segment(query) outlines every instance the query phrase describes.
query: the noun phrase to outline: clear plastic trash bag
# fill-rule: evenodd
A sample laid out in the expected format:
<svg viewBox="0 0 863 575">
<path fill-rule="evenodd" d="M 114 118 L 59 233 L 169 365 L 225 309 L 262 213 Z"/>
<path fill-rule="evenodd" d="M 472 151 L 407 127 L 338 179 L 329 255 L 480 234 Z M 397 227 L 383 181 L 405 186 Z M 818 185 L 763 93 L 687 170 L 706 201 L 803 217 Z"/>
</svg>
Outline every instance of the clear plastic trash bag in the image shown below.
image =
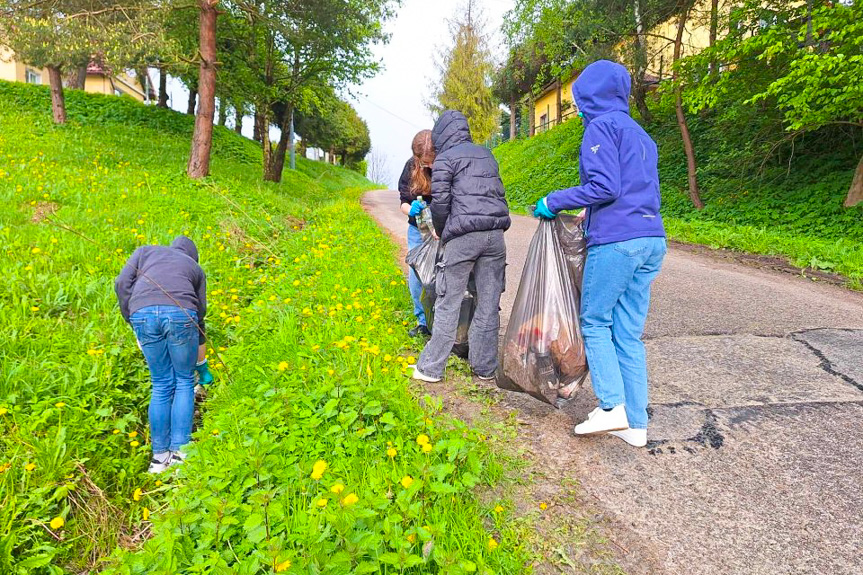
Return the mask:
<svg viewBox="0 0 863 575">
<path fill-rule="evenodd" d="M 523 392 L 558 407 L 571 398 L 587 378 L 588 368 L 579 321 L 581 286 L 587 247 L 581 223 L 573 216 L 562 215 L 552 220 L 541 220 L 529 247 L 525 266 L 501 348 L 501 359 L 496 379 L 498 387 L 512 391 Z"/>
<path fill-rule="evenodd" d="M 433 331 L 434 315 L 434 306 L 437 298 L 436 285 L 436 278 L 440 269 L 438 265 L 443 257 L 444 248 L 439 240 L 428 234 L 421 245 L 409 251 L 406 260 L 407 264 L 415 271 L 422 285 L 421 302 L 425 312 L 428 329 Z M 461 306 L 453 351 L 458 357 L 468 358 L 468 336 L 470 327 L 476 307 L 476 290 L 474 277 L 472 272 Z"/>
</svg>

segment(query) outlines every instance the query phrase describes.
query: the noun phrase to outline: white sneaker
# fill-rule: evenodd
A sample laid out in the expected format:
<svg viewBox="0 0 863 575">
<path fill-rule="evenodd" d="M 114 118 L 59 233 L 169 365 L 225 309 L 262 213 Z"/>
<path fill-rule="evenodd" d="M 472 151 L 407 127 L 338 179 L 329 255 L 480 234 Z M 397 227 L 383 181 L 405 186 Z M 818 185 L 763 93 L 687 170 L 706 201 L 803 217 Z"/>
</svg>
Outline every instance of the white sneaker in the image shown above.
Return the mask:
<svg viewBox="0 0 863 575">
<path fill-rule="evenodd" d="M 172 460 L 172 453 L 169 451 L 157 454 L 154 454 L 148 469 L 148 473 L 153 474 L 158 474 L 163 472 L 170 467 Z"/>
<path fill-rule="evenodd" d="M 440 382 L 442 378 L 436 378 L 426 375 L 419 371 L 415 364 L 410 366 L 407 366 L 413 370 L 412 379 L 425 382 L 434 383 Z"/>
<path fill-rule="evenodd" d="M 637 447 L 642 447 L 646 446 L 647 440 L 647 429 L 636 429 L 630 428 L 624 430 L 608 432 L 610 434 L 623 440 L 630 445 Z"/>
<path fill-rule="evenodd" d="M 592 435 L 615 431 L 624 430 L 629 427 L 624 405 L 620 405 L 609 411 L 605 411 L 601 408 L 597 408 L 590 413 L 585 421 L 577 425 L 574 430 L 576 435 Z"/>
<path fill-rule="evenodd" d="M 169 462 L 168 467 L 172 467 L 180 465 L 184 462 L 186 458 L 186 454 L 177 450 L 176 452 L 171 452 L 171 457 Z"/>
</svg>

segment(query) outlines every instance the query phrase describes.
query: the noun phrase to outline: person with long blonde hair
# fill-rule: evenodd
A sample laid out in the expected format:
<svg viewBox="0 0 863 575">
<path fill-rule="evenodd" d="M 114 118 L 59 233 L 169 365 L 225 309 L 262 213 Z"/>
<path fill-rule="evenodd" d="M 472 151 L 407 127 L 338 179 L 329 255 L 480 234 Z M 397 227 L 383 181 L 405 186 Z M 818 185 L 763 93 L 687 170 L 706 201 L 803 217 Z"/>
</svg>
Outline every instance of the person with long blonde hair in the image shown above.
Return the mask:
<svg viewBox="0 0 863 575">
<path fill-rule="evenodd" d="M 431 168 L 435 158 L 434 148 L 432 144 L 431 130 L 423 130 L 416 134 L 412 142 L 412 156 L 406 163 L 399 179 L 398 186 L 401 210 L 408 218 L 407 242 L 409 251 L 423 242 L 423 236 L 417 224 L 416 216 L 420 214 L 424 206 L 431 203 Z M 414 314 L 417 320 L 417 325 L 409 331 L 411 337 L 430 335 L 421 299 L 422 285 L 415 272 L 410 270 L 408 280 L 409 288 L 414 305 Z"/>
</svg>

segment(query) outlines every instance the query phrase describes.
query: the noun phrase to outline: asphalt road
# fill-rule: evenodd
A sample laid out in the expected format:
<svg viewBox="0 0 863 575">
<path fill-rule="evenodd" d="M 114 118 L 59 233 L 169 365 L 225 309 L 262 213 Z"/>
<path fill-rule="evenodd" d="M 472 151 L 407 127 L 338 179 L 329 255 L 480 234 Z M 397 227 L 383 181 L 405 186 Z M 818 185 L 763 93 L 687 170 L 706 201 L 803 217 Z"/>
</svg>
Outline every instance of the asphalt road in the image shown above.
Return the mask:
<svg viewBox="0 0 863 575">
<path fill-rule="evenodd" d="M 531 447 L 554 472 L 576 480 L 599 504 L 627 546 L 623 566 L 631 573 L 716 574 L 863 574 L 863 294 L 793 276 L 671 248 L 654 288 L 652 307 L 645 334 L 651 383 L 651 419 L 648 448 L 636 450 L 611 437 L 575 438 L 570 429 L 596 405 L 589 386 L 562 411 L 523 395 L 501 391 L 503 405 L 516 411 L 527 426 Z M 536 222 L 518 215 L 506 236 L 508 251 L 507 291 L 502 302 L 502 323 L 508 318 Z M 393 190 L 367 193 L 363 205 L 404 246 L 406 223 Z"/>
</svg>

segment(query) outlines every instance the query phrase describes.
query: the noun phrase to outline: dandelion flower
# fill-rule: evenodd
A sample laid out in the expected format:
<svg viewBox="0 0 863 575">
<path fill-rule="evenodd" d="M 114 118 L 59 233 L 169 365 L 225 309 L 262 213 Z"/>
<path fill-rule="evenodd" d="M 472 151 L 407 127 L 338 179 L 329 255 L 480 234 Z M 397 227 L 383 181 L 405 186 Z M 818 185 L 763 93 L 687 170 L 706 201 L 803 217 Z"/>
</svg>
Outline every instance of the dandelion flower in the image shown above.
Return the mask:
<svg viewBox="0 0 863 575">
<path fill-rule="evenodd" d="M 499 544 L 494 538 L 489 538 L 489 539 L 487 544 L 489 551 L 493 551 L 498 548 Z"/>
<path fill-rule="evenodd" d="M 411 543 L 414 543 L 416 540 L 416 535 L 414 534 L 410 534 L 407 536 L 407 540 Z"/>
<path fill-rule="evenodd" d="M 426 435 L 424 434 L 420 434 L 417 438 L 416 440 L 417 444 L 421 446 L 429 443 L 430 442 L 430 438 Z"/>
<path fill-rule="evenodd" d="M 278 368 L 279 371 L 284 371 L 288 369 L 289 365 L 287 362 L 283 361 L 279 363 Z"/>
<path fill-rule="evenodd" d="M 142 517 L 144 521 L 148 521 L 150 516 L 150 512 L 148 508 L 143 508 L 142 511 Z"/>
<path fill-rule="evenodd" d="M 501 505 L 497 505 L 494 509 L 494 512 L 497 513 L 501 513 L 505 510 L 504 509 Z"/>
<path fill-rule="evenodd" d="M 42 250 L 38 247 L 34 247 L 31 251 L 32 254 L 39 254 Z"/>
<path fill-rule="evenodd" d="M 33 463 L 27 463 L 24 467 L 25 470 L 29 472 L 29 471 L 33 471 L 36 467 L 37 466 Z"/>
<path fill-rule="evenodd" d="M 129 432 L 128 435 L 129 438 L 133 438 L 137 437 L 138 433 L 137 431 L 131 431 L 133 432 Z"/>
<path fill-rule="evenodd" d="M 358 496 L 354 493 L 349 493 L 342 501 L 342 505 L 347 507 L 352 505 L 358 502 L 359 500 Z"/>
<path fill-rule="evenodd" d="M 133 493 L 132 497 L 135 502 L 140 501 L 142 497 L 142 492 L 141 488 L 136 488 Z"/>
<path fill-rule="evenodd" d="M 32 312 L 38 312 L 40 310 L 39 306 L 33 306 L 30 308 Z"/>
<path fill-rule="evenodd" d="M 291 567 L 292 564 L 290 560 L 286 560 L 282 562 L 277 564 L 276 563 L 275 568 L 274 568 L 276 572 L 282 572 L 286 570 Z"/>
<path fill-rule="evenodd" d="M 340 483 L 338 483 L 333 485 L 330 489 L 331 492 L 338 495 L 339 494 L 345 489 L 344 485 Z"/>
<path fill-rule="evenodd" d="M 320 480 L 324 473 L 327 468 L 327 463 L 323 460 L 319 460 L 314 463 L 313 468 L 311 475 L 311 478 L 315 480 Z"/>
<path fill-rule="evenodd" d="M 400 482 L 402 486 L 406 489 L 410 488 L 410 486 L 414 483 L 414 479 L 409 475 L 407 475 L 402 478 Z"/>
<path fill-rule="evenodd" d="M 325 498 L 321 498 L 316 503 L 318 507 L 323 508 L 327 506 L 328 502 L 329 501 Z"/>
<path fill-rule="evenodd" d="M 387 454 L 390 458 L 395 458 L 397 454 L 397 450 L 395 448 L 391 447 L 389 448 L 388 448 L 386 452 Z"/>
<path fill-rule="evenodd" d="M 50 527 L 55 530 L 57 530 L 61 528 L 65 525 L 65 521 L 63 517 L 57 516 L 50 521 Z"/>
<path fill-rule="evenodd" d="M 422 448 L 423 453 L 428 453 L 432 451 L 433 449 L 432 445 L 428 443 L 427 443 L 423 445 Z"/>
<path fill-rule="evenodd" d="M 58 408 L 62 408 L 66 406 L 67 405 L 63 402 L 57 402 L 56 404 L 55 402 L 55 407 Z"/>
<path fill-rule="evenodd" d="M 119 434 L 121 431 L 118 429 L 114 429 L 113 432 L 114 435 Z"/>
<path fill-rule="evenodd" d="M 155 481 L 155 486 L 158 487 L 162 485 L 164 483 L 160 480 L 156 480 L 158 481 Z"/>
<path fill-rule="evenodd" d="M 541 510 L 545 510 L 549 507 L 548 506 L 545 502 L 541 502 L 539 506 Z"/>
<path fill-rule="evenodd" d="M 9 413 L 8 409 L 4 407 L 0 407 L 0 416 L 7 415 L 5 414 Z"/>
<path fill-rule="evenodd" d="M 130 442 L 130 446 L 133 448 L 135 448 L 139 446 L 141 444 L 136 440 L 134 440 Z"/>
</svg>

